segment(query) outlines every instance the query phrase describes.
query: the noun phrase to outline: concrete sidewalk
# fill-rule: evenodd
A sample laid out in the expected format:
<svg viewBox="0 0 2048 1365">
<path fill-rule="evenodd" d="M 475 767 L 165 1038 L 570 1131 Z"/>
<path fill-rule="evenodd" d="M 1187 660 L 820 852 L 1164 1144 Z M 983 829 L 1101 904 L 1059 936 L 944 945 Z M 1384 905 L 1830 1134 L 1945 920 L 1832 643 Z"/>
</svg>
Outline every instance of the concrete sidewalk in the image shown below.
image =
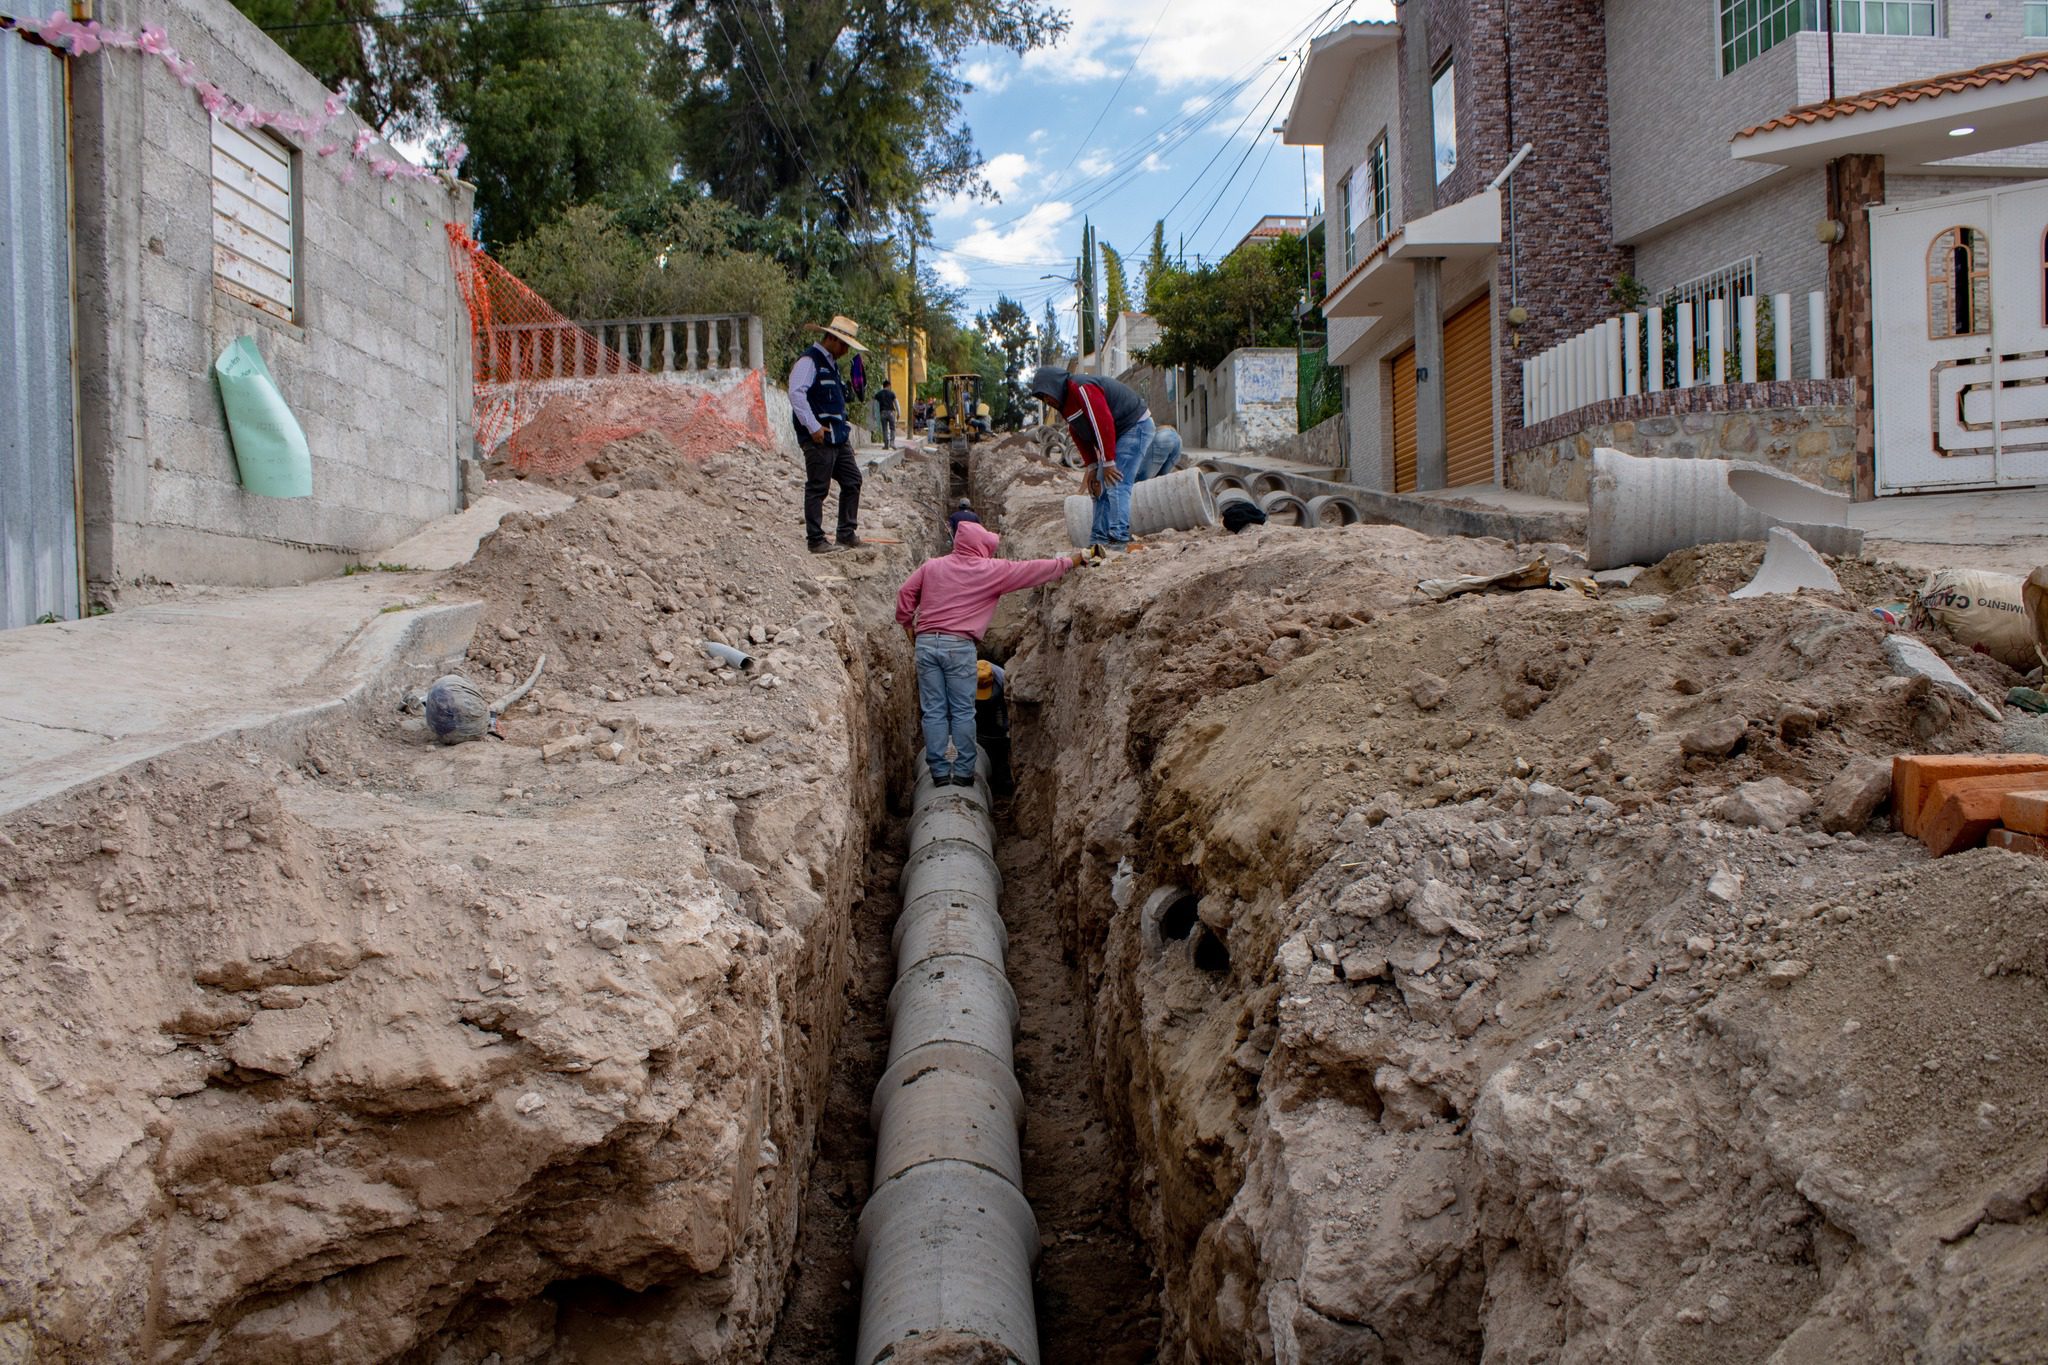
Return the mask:
<svg viewBox="0 0 2048 1365">
<path fill-rule="evenodd" d="M 425 575 L 372 573 L 225 598 L 142 607 L 85 620 L 0 632 L 0 815 L 181 746 L 249 732 L 277 741 L 359 703 L 395 698 L 399 688 L 429 681 L 466 650 L 482 608 L 475 602 L 440 602 L 423 593 Z"/>
<path fill-rule="evenodd" d="M 1957 567 L 2023 574 L 2048 563 L 2048 489 L 2013 489 L 2004 491 L 1898 496 L 1852 505 L 1849 523 L 1866 531 L 1866 548 L 1879 557 L 1928 569 Z"/>
</svg>

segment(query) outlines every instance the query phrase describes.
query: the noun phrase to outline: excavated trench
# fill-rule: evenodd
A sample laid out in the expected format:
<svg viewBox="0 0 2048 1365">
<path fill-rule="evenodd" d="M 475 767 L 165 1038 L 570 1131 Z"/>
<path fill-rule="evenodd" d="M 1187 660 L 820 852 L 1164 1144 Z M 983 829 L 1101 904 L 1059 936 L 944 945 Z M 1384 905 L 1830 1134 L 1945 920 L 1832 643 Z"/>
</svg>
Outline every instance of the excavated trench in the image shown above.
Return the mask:
<svg viewBox="0 0 2048 1365">
<path fill-rule="evenodd" d="M 1037 1225 L 1038 1253 L 1032 1276 L 1040 1361 L 1140 1362 L 1154 1359 L 1160 1331 L 1156 1285 L 1127 1212 L 1128 1156 L 1113 1142 L 1087 1040 L 1082 989 L 1057 930 L 1043 844 L 1013 795 L 992 800 L 1003 919 L 1008 932 L 1006 971 L 1018 1008 L 1013 1060 L 1026 1114 L 1020 1137 L 1023 1183 Z M 833 1055 L 816 1161 L 807 1184 L 787 1293 L 767 1358 L 771 1365 L 822 1365 L 853 1360 L 863 1290 L 854 1247 L 871 1188 L 876 1152 L 872 1108 L 890 1047 L 889 996 L 898 976 L 890 939 L 899 914 L 914 767 L 892 792 L 891 813 L 869 852 L 864 895 L 855 907 L 846 1002 Z M 941 514 L 968 491 L 968 466 L 952 459 Z M 1035 775 L 1021 768 L 1014 776 L 1019 789 L 1029 789 Z"/>
</svg>

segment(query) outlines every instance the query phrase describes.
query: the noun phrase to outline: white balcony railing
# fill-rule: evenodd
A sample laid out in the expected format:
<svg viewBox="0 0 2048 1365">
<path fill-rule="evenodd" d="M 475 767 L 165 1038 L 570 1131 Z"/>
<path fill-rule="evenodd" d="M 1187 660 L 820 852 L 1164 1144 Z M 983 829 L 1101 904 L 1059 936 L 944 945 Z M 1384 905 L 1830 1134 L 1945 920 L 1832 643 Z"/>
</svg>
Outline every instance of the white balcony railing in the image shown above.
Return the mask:
<svg viewBox="0 0 2048 1365">
<path fill-rule="evenodd" d="M 725 369 L 760 369 L 766 361 L 762 319 L 753 315 L 679 315 L 675 316 L 572 322 L 501 324 L 485 329 L 479 338 L 481 373 L 507 380 L 591 378 L 631 372 L 678 373 Z"/>
<path fill-rule="evenodd" d="M 1707 299 L 1703 331 L 1696 330 L 1695 302 L 1680 302 L 1672 310 L 1656 307 L 1609 318 L 1523 362 L 1523 425 L 1531 426 L 1596 402 L 1675 388 L 1792 379 L 1793 319 L 1792 295 L 1779 293 L 1762 300 L 1752 295 L 1736 298 L 1732 328 L 1727 299 Z M 1827 379 L 1827 324 L 1823 293 L 1816 291 L 1805 296 L 1809 378 Z"/>
</svg>

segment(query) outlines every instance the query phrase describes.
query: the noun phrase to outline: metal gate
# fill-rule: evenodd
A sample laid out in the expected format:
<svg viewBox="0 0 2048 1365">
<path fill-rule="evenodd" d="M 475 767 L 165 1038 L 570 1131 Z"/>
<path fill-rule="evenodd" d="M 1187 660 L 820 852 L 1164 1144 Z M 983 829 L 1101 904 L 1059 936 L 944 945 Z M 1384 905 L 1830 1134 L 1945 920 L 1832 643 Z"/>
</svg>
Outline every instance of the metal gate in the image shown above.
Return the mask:
<svg viewBox="0 0 2048 1365">
<path fill-rule="evenodd" d="M 1950 196 L 1900 207 L 1872 209 L 1872 302 L 1877 492 L 1890 493 L 2048 484 L 2048 181 L 1985 193 Z"/>
<path fill-rule="evenodd" d="M 81 598 L 77 453 L 74 438 L 75 406 L 66 71 L 63 57 L 8 30 L 0 33 L 0 629 L 79 615 Z M 0 12 L 15 13 L 16 6 L 0 0 Z"/>
</svg>

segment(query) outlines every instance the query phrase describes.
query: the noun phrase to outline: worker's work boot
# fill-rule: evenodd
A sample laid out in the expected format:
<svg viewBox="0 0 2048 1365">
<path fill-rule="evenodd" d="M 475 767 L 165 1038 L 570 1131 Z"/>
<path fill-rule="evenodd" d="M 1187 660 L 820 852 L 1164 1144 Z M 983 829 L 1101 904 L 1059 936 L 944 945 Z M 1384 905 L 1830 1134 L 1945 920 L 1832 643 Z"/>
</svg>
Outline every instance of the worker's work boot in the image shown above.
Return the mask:
<svg viewBox="0 0 2048 1365">
<path fill-rule="evenodd" d="M 844 546 L 832 542 L 820 541 L 809 545 L 809 552 L 813 554 L 829 554 L 839 552 Z"/>
<path fill-rule="evenodd" d="M 865 547 L 868 543 L 856 534 L 838 536 L 837 545 L 842 548 L 852 549 Z"/>
</svg>

